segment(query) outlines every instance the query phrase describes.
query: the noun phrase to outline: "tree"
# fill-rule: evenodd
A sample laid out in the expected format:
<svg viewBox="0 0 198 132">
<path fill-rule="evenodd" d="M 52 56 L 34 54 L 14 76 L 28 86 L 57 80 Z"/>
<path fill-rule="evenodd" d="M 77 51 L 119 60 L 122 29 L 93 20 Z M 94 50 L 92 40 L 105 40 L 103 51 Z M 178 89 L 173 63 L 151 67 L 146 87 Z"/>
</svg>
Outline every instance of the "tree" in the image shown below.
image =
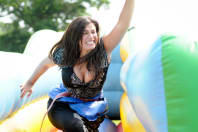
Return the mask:
<svg viewBox="0 0 198 132">
<path fill-rule="evenodd" d="M 23 51 L 30 36 L 36 31 L 43 29 L 51 29 L 57 31 L 64 30 L 68 24 L 71 20 L 78 16 L 86 15 L 90 15 L 86 12 L 86 8 L 90 6 L 93 7 L 99 8 L 104 5 L 108 5 L 110 1 L 106 0 L 0 0 L 0 17 L 2 17 L 7 15 L 11 15 L 12 23 L 8 24 L 4 23 L 0 23 L 0 50 L 16 52 L 23 52 Z"/>
</svg>

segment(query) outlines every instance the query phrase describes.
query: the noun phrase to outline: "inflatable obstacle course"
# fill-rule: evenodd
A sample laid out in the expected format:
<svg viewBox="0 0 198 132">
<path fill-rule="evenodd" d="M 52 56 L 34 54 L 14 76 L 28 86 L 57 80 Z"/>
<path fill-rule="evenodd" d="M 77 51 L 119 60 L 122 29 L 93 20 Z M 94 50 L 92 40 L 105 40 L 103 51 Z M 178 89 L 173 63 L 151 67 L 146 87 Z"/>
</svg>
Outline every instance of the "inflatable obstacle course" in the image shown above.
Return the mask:
<svg viewBox="0 0 198 132">
<path fill-rule="evenodd" d="M 3 132 L 38 132 L 40 131 L 41 123 L 47 108 L 47 103 L 48 97 L 43 98 L 39 99 L 38 99 L 29 104 L 26 105 L 17 112 L 12 116 L 4 121 L 0 126 L 0 131 Z M 46 115 L 42 128 L 42 132 L 57 132 L 58 130 L 51 125 Z"/>
<path fill-rule="evenodd" d="M 121 72 L 121 82 L 125 88 L 132 107 L 137 117 L 142 124 L 146 131 L 171 132 L 185 132 L 189 131 L 193 132 L 198 130 L 197 121 L 198 123 L 198 115 L 196 111 L 198 110 L 197 93 L 198 95 L 198 77 L 197 79 L 198 71 L 198 49 L 197 42 L 189 39 L 183 36 L 179 36 L 171 34 L 164 34 L 159 36 L 156 40 L 150 47 L 145 49 L 138 53 L 134 56 L 130 56 L 126 61 L 123 66 Z M 122 122 L 123 126 L 127 122 Z"/>
</svg>

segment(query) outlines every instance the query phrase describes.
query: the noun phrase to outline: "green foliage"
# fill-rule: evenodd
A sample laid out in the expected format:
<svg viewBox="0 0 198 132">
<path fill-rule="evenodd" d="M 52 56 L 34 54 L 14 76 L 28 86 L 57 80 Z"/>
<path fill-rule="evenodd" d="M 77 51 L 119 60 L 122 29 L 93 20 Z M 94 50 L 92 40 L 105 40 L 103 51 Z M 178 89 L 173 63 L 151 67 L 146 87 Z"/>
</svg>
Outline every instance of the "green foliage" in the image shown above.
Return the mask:
<svg viewBox="0 0 198 132">
<path fill-rule="evenodd" d="M 108 0 L 0 0 L 0 17 L 2 17 L 8 15 L 12 15 L 12 23 L 8 24 L 2 23 L 0 23 L 0 50 L 16 52 L 23 52 L 25 46 L 30 36 L 36 31 L 43 29 L 51 29 L 57 31 L 64 30 L 70 21 L 71 20 L 78 16 L 87 15 L 89 15 L 86 11 L 87 6 L 95 7 L 99 9 L 101 6 L 110 4 Z"/>
<path fill-rule="evenodd" d="M 0 26 L 3 28 L 1 28 L 2 32 L 0 35 L 0 50 L 6 51 L 9 52 L 18 52 L 22 53 L 25 47 L 27 42 L 31 35 L 32 34 L 26 31 L 29 29 L 24 28 L 20 28 L 18 24 L 17 26 L 17 23 L 7 24 L 2 24 L 2 22 Z"/>
</svg>

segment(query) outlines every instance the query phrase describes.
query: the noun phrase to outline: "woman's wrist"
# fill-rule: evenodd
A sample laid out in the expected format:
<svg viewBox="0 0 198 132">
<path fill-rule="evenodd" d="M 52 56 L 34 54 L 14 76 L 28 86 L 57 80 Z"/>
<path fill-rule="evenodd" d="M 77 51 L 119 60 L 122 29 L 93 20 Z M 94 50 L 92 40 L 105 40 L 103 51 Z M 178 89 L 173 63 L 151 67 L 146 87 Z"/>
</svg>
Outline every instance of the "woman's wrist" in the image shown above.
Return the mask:
<svg viewBox="0 0 198 132">
<path fill-rule="evenodd" d="M 31 80 L 28 80 L 26 83 L 29 85 L 33 86 L 34 84 L 35 83 Z"/>
</svg>

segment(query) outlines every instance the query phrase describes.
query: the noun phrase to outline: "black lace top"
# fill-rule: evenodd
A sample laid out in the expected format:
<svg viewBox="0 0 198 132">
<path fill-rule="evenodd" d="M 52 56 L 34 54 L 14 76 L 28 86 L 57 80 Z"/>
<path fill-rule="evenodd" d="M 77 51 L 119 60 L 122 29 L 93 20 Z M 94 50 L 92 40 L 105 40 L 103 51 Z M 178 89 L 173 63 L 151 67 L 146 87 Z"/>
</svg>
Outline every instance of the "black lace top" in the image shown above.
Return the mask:
<svg viewBox="0 0 198 132">
<path fill-rule="evenodd" d="M 104 50 L 102 66 L 101 67 L 103 72 L 99 79 L 96 80 L 96 79 L 89 81 L 91 82 L 86 82 L 86 83 L 81 81 L 75 73 L 72 66 L 61 66 L 62 78 L 63 83 L 70 93 L 72 93 L 72 97 L 79 98 L 91 98 L 97 96 L 101 91 L 104 83 L 106 79 L 106 76 L 109 65 L 106 52 L 102 39 L 101 39 L 100 43 L 100 47 L 101 45 L 103 49 Z M 61 63 L 63 59 L 62 57 L 63 55 L 63 49 L 60 48 L 56 50 L 53 55 L 53 59 L 54 63 L 58 64 L 62 64 Z"/>
</svg>

